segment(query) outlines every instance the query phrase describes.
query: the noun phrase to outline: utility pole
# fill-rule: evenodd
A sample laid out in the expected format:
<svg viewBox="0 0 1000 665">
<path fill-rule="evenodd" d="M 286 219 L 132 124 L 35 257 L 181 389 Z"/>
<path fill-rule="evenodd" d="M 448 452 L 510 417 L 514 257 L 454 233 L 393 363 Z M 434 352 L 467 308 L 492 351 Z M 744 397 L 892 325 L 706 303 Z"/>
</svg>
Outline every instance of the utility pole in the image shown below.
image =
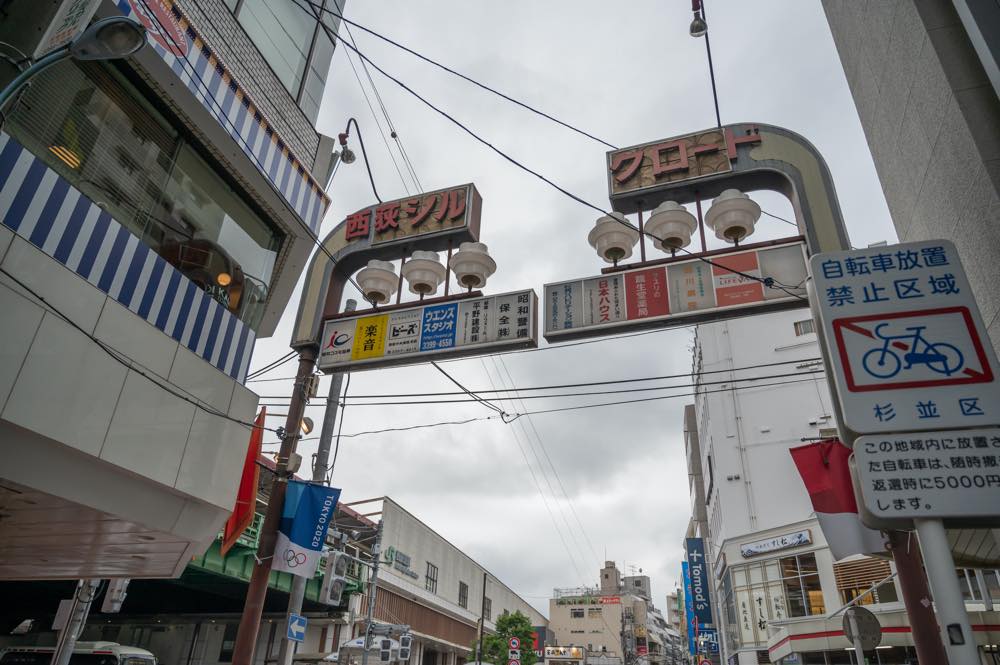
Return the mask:
<svg viewBox="0 0 1000 665">
<path fill-rule="evenodd" d="M 916 541 L 912 539 L 912 533 L 893 530 L 887 532 L 890 550 L 892 554 L 903 599 L 910 625 L 918 661 L 924 663 L 946 663 L 948 659 L 940 636 L 920 553 Z"/>
<path fill-rule="evenodd" d="M 259 539 L 259 544 L 235 643 L 232 661 L 233 665 L 248 665 L 252 664 L 273 558 L 278 528 L 282 512 L 288 479 L 291 474 L 288 469 L 290 459 L 295 452 L 300 433 L 300 425 L 308 397 L 307 386 L 314 369 L 318 350 L 317 346 L 311 345 L 301 349 L 293 393 L 288 409 L 288 413 L 267 508 Z"/>
<path fill-rule="evenodd" d="M 78 637 L 86 621 L 92 603 L 96 595 L 100 581 L 99 579 L 80 579 L 75 589 L 71 607 L 65 626 L 60 630 L 57 644 L 52 656 L 51 665 L 68 665 Z"/>
<path fill-rule="evenodd" d="M 333 373 L 316 453 L 313 464 L 312 481 L 325 484 L 328 470 L 328 463 L 343 381 L 344 373 Z M 300 614 L 304 599 L 304 594 L 308 580 L 304 577 L 294 575 L 286 613 L 286 626 L 292 614 Z M 280 642 L 278 661 L 278 665 L 291 665 L 297 643 L 289 640 L 286 634 Z M 358 304 L 354 299 L 347 299 L 345 312 L 353 312 Z"/>
<path fill-rule="evenodd" d="M 478 628 L 477 651 L 477 665 L 482 665 L 483 651 L 483 640 L 485 621 L 486 585 L 487 587 L 487 574 L 485 570 L 483 573 L 483 580 L 481 600 L 481 613 Z"/>
<path fill-rule="evenodd" d="M 380 520 L 377 530 L 376 539 L 373 549 L 373 555 L 374 561 L 369 585 L 370 587 L 370 595 L 367 610 L 366 625 L 364 643 L 364 649 L 362 655 L 362 665 L 368 665 L 368 655 L 371 644 L 373 616 L 377 592 L 377 580 L 381 556 L 380 554 L 384 520 Z"/>
</svg>

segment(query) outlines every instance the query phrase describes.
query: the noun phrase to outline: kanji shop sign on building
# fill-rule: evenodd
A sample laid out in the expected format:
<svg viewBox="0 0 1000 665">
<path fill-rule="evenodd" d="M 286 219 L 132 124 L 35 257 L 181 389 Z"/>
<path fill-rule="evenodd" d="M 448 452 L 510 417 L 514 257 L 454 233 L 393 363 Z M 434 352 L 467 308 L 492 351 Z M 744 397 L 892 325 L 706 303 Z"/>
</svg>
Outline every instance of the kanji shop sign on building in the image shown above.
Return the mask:
<svg viewBox="0 0 1000 665">
<path fill-rule="evenodd" d="M 472 183 L 461 186 L 420 194 L 402 199 L 382 203 L 359 210 L 346 218 L 345 238 L 348 242 L 370 237 L 373 245 L 409 240 L 417 236 L 424 236 L 451 229 L 468 227 L 477 238 L 481 215 L 482 199 Z"/>
<path fill-rule="evenodd" d="M 815 290 L 814 307 L 822 325 L 846 427 L 860 434 L 934 430 L 981 426 L 1000 422 L 1000 384 L 997 379 L 997 362 L 956 249 L 950 242 L 940 240 L 813 255 L 810 261 Z"/>
<path fill-rule="evenodd" d="M 754 308 L 791 303 L 804 306 L 806 267 L 804 246 L 800 241 L 786 244 L 713 256 L 710 263 L 695 259 L 576 280 L 545 285 L 545 321 L 544 336 L 550 341 L 618 332 L 623 329 L 648 326 L 652 323 L 662 325 L 676 318 L 678 323 L 688 323 L 708 313 Z M 768 288 L 757 278 L 770 277 L 785 289 Z"/>
<path fill-rule="evenodd" d="M 321 370 L 368 369 L 392 365 L 418 363 L 445 357 L 482 354 L 496 350 L 537 346 L 537 298 L 533 290 L 528 290 L 492 296 L 467 299 L 366 314 L 359 316 L 332 319 L 326 322 L 322 333 L 318 366 Z"/>
<path fill-rule="evenodd" d="M 760 143 L 761 137 L 754 132 L 739 137 L 729 128 L 718 128 L 693 134 L 662 140 L 613 151 L 607 153 L 609 192 L 612 202 L 626 195 L 630 197 L 643 191 L 656 189 L 662 186 L 707 175 L 732 171 L 732 161 L 737 159 L 737 145 L 743 143 Z"/>
<path fill-rule="evenodd" d="M 861 436 L 855 443 L 854 455 L 864 502 L 870 512 L 881 518 L 988 518 L 1000 515 L 1000 428 L 943 431 L 906 435 Z"/>
</svg>

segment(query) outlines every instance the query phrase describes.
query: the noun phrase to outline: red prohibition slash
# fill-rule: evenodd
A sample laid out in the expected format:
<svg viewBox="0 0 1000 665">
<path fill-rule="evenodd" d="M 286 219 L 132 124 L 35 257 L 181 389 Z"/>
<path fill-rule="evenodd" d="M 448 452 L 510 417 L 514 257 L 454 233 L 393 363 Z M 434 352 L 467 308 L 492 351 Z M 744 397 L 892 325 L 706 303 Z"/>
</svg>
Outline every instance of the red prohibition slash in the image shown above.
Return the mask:
<svg viewBox="0 0 1000 665">
<path fill-rule="evenodd" d="M 851 317 L 834 320 L 832 324 L 838 351 L 847 382 L 848 389 L 852 392 L 866 392 L 897 389 L 988 383 L 993 382 L 994 376 L 969 309 L 963 306 Z M 873 385 L 857 385 L 846 349 L 844 337 L 845 330 L 877 340 L 873 331 L 859 324 L 874 321 L 880 322 L 902 318 L 927 317 L 943 314 L 957 314 L 962 316 L 982 371 L 966 368 L 958 376 L 936 380 L 928 380 L 885 382 Z M 903 351 L 909 350 L 909 345 L 899 341 L 893 341 L 892 346 Z"/>
</svg>

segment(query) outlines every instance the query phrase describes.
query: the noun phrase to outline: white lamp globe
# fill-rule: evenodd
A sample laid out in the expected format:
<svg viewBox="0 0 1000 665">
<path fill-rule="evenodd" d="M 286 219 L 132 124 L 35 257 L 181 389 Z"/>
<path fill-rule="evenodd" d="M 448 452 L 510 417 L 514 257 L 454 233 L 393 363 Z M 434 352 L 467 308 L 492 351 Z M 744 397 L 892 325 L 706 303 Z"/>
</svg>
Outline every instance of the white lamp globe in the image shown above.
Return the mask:
<svg viewBox="0 0 1000 665">
<path fill-rule="evenodd" d="M 466 242 L 461 244 L 458 251 L 451 258 L 449 264 L 459 283 L 468 289 L 484 287 L 488 278 L 496 271 L 496 261 L 489 255 L 487 244 L 476 242 Z"/>
<path fill-rule="evenodd" d="M 393 293 L 397 290 L 398 278 L 392 263 L 379 260 L 372 260 L 357 274 L 357 281 L 363 292 L 366 299 L 373 303 L 380 304 L 387 302 Z"/>
<path fill-rule="evenodd" d="M 681 205 L 673 201 L 666 201 L 655 209 L 645 225 L 644 230 L 655 238 L 653 245 L 662 251 L 671 252 L 687 246 L 691 241 L 691 236 L 697 228 L 697 219 Z"/>
<path fill-rule="evenodd" d="M 761 214 L 761 208 L 745 194 L 738 189 L 726 189 L 714 201 L 712 206 L 705 215 L 705 223 L 714 230 L 717 238 L 735 244 L 753 233 L 755 224 Z"/>
<path fill-rule="evenodd" d="M 615 212 L 608 216 L 603 216 L 598 219 L 588 236 L 588 241 L 598 254 L 605 262 L 614 264 L 631 256 L 633 252 L 633 248 L 640 238 L 637 230 L 627 226 L 628 222 L 622 213 Z"/>
<path fill-rule="evenodd" d="M 403 264 L 401 271 L 408 284 L 411 293 L 424 296 L 435 293 L 440 285 L 444 280 L 447 272 L 445 266 L 441 263 L 437 253 L 428 251 L 418 250 Z"/>
</svg>

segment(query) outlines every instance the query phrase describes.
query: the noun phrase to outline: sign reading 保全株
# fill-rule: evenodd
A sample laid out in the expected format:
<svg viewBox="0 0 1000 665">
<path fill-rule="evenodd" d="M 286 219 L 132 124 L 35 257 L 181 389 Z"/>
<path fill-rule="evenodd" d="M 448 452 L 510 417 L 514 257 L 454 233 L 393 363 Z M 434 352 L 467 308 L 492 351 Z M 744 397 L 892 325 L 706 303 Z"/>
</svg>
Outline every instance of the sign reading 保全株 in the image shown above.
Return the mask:
<svg viewBox="0 0 1000 665">
<path fill-rule="evenodd" d="M 846 427 L 857 434 L 942 430 L 995 424 L 1000 418 L 1000 383 L 997 378 L 997 362 L 974 297 L 954 245 L 944 239 L 814 255 L 810 261 L 813 284 L 813 307 L 820 322 Z"/>
<path fill-rule="evenodd" d="M 435 360 L 439 358 L 486 353 L 494 350 L 533 347 L 537 345 L 537 298 L 532 290 L 396 309 L 328 320 L 324 325 L 317 366 L 321 369 L 362 369 Z"/>
</svg>

